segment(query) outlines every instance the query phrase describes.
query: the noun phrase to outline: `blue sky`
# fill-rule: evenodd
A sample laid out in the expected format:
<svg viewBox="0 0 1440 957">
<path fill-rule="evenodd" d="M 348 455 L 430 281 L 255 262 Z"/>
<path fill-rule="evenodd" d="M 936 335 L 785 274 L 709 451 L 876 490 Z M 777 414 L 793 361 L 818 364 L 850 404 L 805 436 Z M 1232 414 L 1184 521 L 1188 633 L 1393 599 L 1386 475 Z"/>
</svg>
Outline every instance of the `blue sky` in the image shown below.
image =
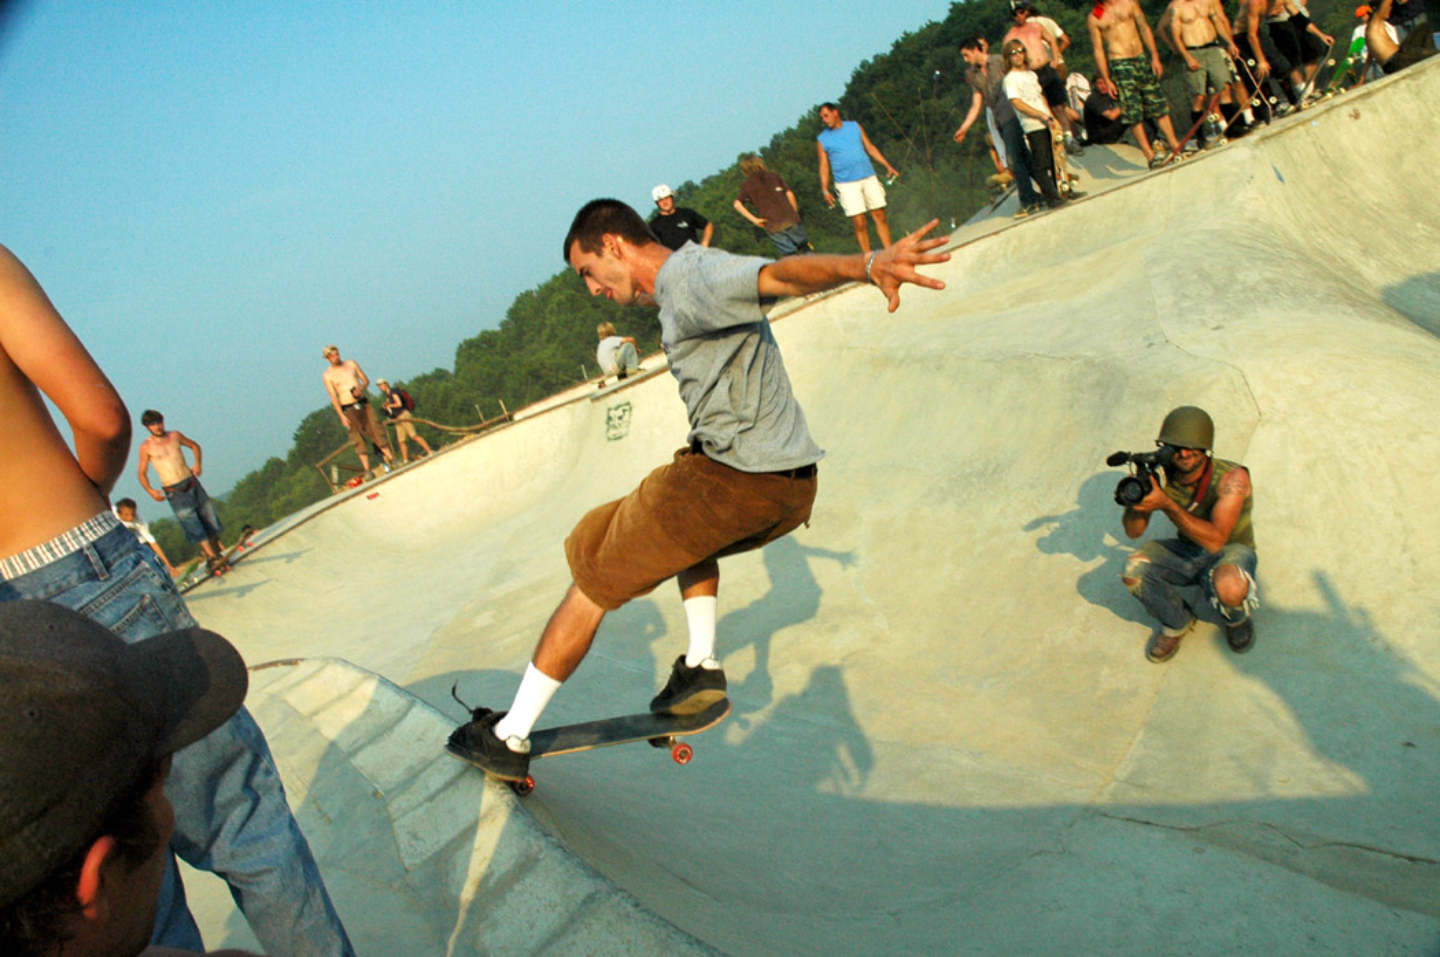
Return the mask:
<svg viewBox="0 0 1440 957">
<path fill-rule="evenodd" d="M 24 260 L 121 391 L 135 417 L 151 406 L 204 447 L 207 487 L 220 494 L 271 455 L 285 455 L 301 417 L 323 404 L 321 346 L 334 341 L 374 378 L 401 379 L 452 364 L 458 341 L 498 325 L 513 297 L 560 270 L 559 245 L 575 209 L 597 195 L 617 196 L 647 210 L 652 185 L 698 180 L 763 144 L 814 105 L 839 96 L 856 65 L 949 10 L 946 0 L 691 3 L 401 2 L 36 0 L 9 4 L 0 31 L 0 240 Z M 166 512 L 140 495 L 132 466 L 116 493 L 136 497 L 150 520 Z"/>
</svg>

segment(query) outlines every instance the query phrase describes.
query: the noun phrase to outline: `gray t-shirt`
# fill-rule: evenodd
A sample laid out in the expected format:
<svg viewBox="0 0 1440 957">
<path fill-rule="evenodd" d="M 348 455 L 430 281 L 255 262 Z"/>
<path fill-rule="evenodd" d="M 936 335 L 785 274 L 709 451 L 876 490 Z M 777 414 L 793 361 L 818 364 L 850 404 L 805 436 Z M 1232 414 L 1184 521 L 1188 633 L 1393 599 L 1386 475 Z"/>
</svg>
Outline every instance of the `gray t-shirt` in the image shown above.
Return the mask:
<svg viewBox="0 0 1440 957">
<path fill-rule="evenodd" d="M 743 257 L 690 243 L 669 256 L 656 277 L 654 297 L 659 306 L 663 346 L 691 424 L 690 442 L 700 442 L 707 456 L 743 472 L 766 472 L 790 469 L 817 462 L 824 454 L 810 437 L 802 410 L 793 395 L 780 353 L 760 304 L 757 273 L 771 261 L 757 257 Z"/>
<path fill-rule="evenodd" d="M 979 68 L 972 66 L 967 68 L 965 78 L 972 88 L 980 92 L 984 103 L 992 111 L 997 128 L 1017 116 L 1003 89 L 1003 82 L 1006 70 L 1002 57 L 995 54 L 988 55 L 986 72 L 982 74 Z"/>
</svg>

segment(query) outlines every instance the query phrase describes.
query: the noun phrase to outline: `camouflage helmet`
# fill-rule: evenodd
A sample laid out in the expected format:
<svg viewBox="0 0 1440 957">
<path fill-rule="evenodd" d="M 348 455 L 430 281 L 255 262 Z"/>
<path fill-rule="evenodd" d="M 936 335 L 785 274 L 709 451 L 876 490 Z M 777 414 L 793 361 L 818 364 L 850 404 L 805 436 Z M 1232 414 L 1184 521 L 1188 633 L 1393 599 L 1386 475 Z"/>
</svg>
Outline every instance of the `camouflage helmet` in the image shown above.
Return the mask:
<svg viewBox="0 0 1440 957">
<path fill-rule="evenodd" d="M 1213 446 L 1214 426 L 1211 417 L 1202 409 L 1192 406 L 1181 406 L 1168 413 L 1163 422 L 1157 439 L 1157 443 L 1183 448 L 1200 449 L 1210 452 Z"/>
</svg>

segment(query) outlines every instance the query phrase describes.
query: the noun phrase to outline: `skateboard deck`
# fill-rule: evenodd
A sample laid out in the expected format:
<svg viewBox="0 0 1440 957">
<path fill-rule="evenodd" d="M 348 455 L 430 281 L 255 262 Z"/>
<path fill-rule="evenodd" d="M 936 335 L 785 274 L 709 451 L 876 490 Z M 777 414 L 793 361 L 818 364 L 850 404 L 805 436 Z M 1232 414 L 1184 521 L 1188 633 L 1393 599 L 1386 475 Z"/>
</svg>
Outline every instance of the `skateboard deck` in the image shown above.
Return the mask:
<svg viewBox="0 0 1440 957">
<path fill-rule="evenodd" d="M 1058 194 L 1067 200 L 1072 196 L 1073 188 L 1068 167 L 1068 157 L 1065 145 L 1063 132 L 1057 125 L 1050 128 L 1052 143 L 1053 165 L 1054 180 Z"/>
<path fill-rule="evenodd" d="M 248 547 L 250 540 L 255 536 L 255 530 L 247 525 L 242 530 L 241 536 L 236 543 L 222 553 L 219 560 L 211 569 L 211 574 L 217 577 L 222 577 L 226 571 L 230 570 L 232 564 L 231 560 L 237 553 Z"/>
<path fill-rule="evenodd" d="M 731 701 L 726 697 L 698 713 L 687 715 L 640 713 L 532 731 L 530 735 L 530 759 L 570 754 L 611 746 L 645 741 L 658 748 L 668 747 L 673 761 L 681 765 L 688 764 L 693 757 L 693 746 L 677 740 L 680 736 L 698 734 L 715 726 L 725 719 L 731 711 Z M 524 780 L 507 782 L 517 794 L 526 795 L 534 790 L 535 780 L 528 774 Z"/>
</svg>

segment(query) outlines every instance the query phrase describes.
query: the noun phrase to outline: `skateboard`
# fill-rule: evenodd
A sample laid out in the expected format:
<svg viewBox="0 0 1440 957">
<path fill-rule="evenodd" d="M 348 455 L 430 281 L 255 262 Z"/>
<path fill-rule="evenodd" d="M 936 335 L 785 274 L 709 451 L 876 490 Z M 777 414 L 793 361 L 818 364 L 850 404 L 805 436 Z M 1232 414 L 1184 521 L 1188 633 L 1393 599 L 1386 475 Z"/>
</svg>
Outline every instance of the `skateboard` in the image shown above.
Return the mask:
<svg viewBox="0 0 1440 957">
<path fill-rule="evenodd" d="M 1199 118 L 1179 141 L 1179 149 L 1171 153 L 1159 168 L 1164 168 L 1172 163 L 1182 161 L 1184 148 L 1197 134 L 1217 110 L 1221 93 L 1216 92 L 1207 100 Z"/>
<path fill-rule="evenodd" d="M 1064 140 L 1064 131 L 1057 125 L 1050 127 L 1052 143 L 1053 171 L 1056 188 L 1059 195 L 1066 200 L 1070 199 L 1074 191 L 1071 175 L 1068 168 L 1068 157 Z"/>
<path fill-rule="evenodd" d="M 210 563 L 210 574 L 215 577 L 221 577 L 232 568 L 231 560 L 237 553 L 245 549 L 255 534 L 255 529 L 247 524 L 242 529 L 241 535 L 237 542 L 221 554 L 218 559 Z"/>
<path fill-rule="evenodd" d="M 1323 101 L 1342 91 L 1344 83 L 1350 78 L 1353 70 L 1357 76 L 1353 85 L 1359 85 L 1364 82 L 1363 71 L 1363 57 L 1366 47 L 1365 40 L 1363 36 L 1354 38 L 1344 57 L 1338 63 L 1332 58 L 1328 58 L 1317 73 L 1312 88 Z M 1334 67 L 1333 71 L 1324 84 L 1319 83 L 1321 72 L 1327 67 Z"/>
<path fill-rule="evenodd" d="M 654 748 L 668 748 L 672 760 L 679 765 L 689 764 L 694 754 L 693 746 L 677 738 L 703 732 L 722 722 L 731 712 L 731 702 L 726 698 L 695 714 L 686 715 L 641 713 L 537 730 L 530 733 L 530 758 L 534 759 L 581 752 L 603 747 L 646 741 Z M 523 780 L 506 782 L 517 795 L 524 796 L 532 793 L 536 786 L 533 776 L 527 775 Z"/>
</svg>

